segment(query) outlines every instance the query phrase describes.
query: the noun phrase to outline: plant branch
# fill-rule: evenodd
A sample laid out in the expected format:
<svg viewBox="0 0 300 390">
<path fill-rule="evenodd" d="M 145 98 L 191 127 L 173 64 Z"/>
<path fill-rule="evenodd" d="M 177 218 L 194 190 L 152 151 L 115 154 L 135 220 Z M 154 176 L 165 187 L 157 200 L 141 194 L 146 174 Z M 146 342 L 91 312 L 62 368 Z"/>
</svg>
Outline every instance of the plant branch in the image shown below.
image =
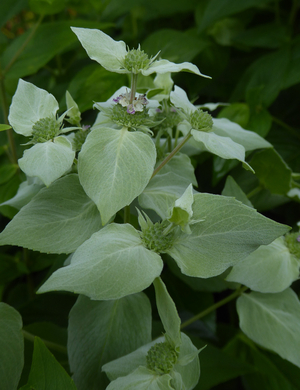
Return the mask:
<svg viewBox="0 0 300 390">
<path fill-rule="evenodd" d="M 65 354 L 67 354 L 67 349 L 66 347 L 56 343 L 46 340 L 42 339 L 43 343 L 50 349 Z M 36 336 L 24 330 L 22 330 L 22 331 L 24 338 L 30 341 L 34 342 L 34 340 Z"/>
<path fill-rule="evenodd" d="M 11 67 L 15 62 L 24 50 L 34 35 L 37 29 L 41 23 L 44 17 L 44 15 L 41 15 L 36 23 L 33 27 L 28 36 L 21 46 L 16 52 L 13 57 L 3 71 L 3 75 L 4 75 L 8 72 Z"/>
<path fill-rule="evenodd" d="M 161 163 L 154 171 L 152 175 L 151 179 L 168 163 L 171 159 L 184 145 L 192 136 L 189 132 L 182 140 L 172 151 Z"/>
<path fill-rule="evenodd" d="M 218 308 L 224 305 L 234 299 L 240 295 L 249 288 L 245 286 L 242 286 L 227 297 L 211 306 L 206 309 L 195 316 L 193 317 L 181 324 L 181 329 L 185 328 L 186 327 L 192 323 L 204 317 Z"/>
</svg>

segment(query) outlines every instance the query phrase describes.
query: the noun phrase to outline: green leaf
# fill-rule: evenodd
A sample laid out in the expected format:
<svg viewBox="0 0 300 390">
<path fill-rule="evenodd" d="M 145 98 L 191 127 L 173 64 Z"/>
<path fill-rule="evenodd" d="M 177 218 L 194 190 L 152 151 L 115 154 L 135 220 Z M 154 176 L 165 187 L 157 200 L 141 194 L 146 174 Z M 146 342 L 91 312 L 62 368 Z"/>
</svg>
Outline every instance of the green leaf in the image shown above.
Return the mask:
<svg viewBox="0 0 300 390">
<path fill-rule="evenodd" d="M 254 27 L 241 32 L 233 38 L 234 43 L 241 45 L 252 47 L 270 48 L 274 49 L 288 43 L 289 38 L 285 26 L 278 23 L 272 23 L 261 24 Z"/>
<path fill-rule="evenodd" d="M 181 333 L 181 341 L 180 351 L 177 362 L 173 369 L 175 372 L 179 373 L 182 379 L 183 385 L 182 387 L 188 390 L 193 390 L 199 380 L 200 374 L 200 366 L 198 354 L 203 348 L 199 350 L 195 347 L 189 337 L 185 334 Z"/>
<path fill-rule="evenodd" d="M 45 15 L 52 15 L 61 12 L 65 7 L 65 0 L 29 0 L 29 4 L 31 9 L 34 13 Z"/>
<path fill-rule="evenodd" d="M 233 122 L 237 123 L 239 125 L 243 128 L 246 128 L 249 120 L 250 114 L 250 110 L 248 105 L 244 103 L 233 103 L 226 107 L 222 108 L 220 112 L 218 114 L 218 118 L 226 118 Z"/>
<path fill-rule="evenodd" d="M 180 328 L 181 321 L 178 315 L 176 307 L 174 302 L 170 296 L 163 282 L 160 277 L 155 279 L 153 283 L 155 288 L 156 299 L 156 303 L 159 315 L 167 335 L 169 341 L 171 341 L 174 348 L 180 350 L 181 341 Z"/>
<path fill-rule="evenodd" d="M 96 61 L 106 69 L 112 72 L 121 73 L 130 73 L 126 68 L 125 70 L 123 65 L 125 57 L 127 53 L 126 46 L 125 42 L 121 41 L 116 41 L 106 34 L 100 30 L 96 29 L 79 28 L 71 27 L 72 31 L 74 32 L 84 48 L 90 58 Z"/>
<path fill-rule="evenodd" d="M 176 238 L 172 247 L 166 252 L 174 258 L 183 273 L 190 276 L 206 278 L 218 275 L 225 271 L 229 267 L 246 257 L 261 245 L 266 245 L 289 230 L 288 226 L 279 224 L 261 215 L 251 208 L 242 204 L 234 199 L 217 195 L 205 194 L 195 194 L 193 206 L 193 219 L 198 220 L 203 219 L 204 221 L 191 225 L 191 234 L 182 234 Z"/>
<path fill-rule="evenodd" d="M 70 367 L 71 371 L 74 372 L 73 378 L 79 390 L 88 388 L 91 390 L 100 390 L 105 389 L 108 384 L 104 374 L 101 370 L 102 365 L 121 356 L 128 354 L 143 345 L 151 341 L 151 308 L 149 300 L 143 293 L 139 293 L 116 300 L 104 301 L 93 301 L 86 297 L 80 295 L 69 316 L 68 339 L 68 347 Z"/>
<path fill-rule="evenodd" d="M 226 346 L 224 351 L 230 360 L 234 356 L 239 362 L 252 367 L 252 372 L 243 374 L 243 383 L 250 387 L 251 389 L 264 390 L 268 389 L 273 390 L 280 390 L 284 389 L 289 390 L 294 390 L 299 389 L 299 386 L 294 386 L 292 376 L 281 370 L 281 366 L 288 361 L 284 361 L 276 355 L 272 353 L 273 356 L 280 359 L 282 364 L 276 367 L 270 358 L 266 355 L 266 351 L 262 351 L 250 340 L 243 334 L 240 334 L 232 339 Z M 298 376 L 296 378 L 296 383 L 299 383 Z M 292 366 L 296 369 L 298 367 Z"/>
<path fill-rule="evenodd" d="M 75 45 L 79 46 L 77 38 L 72 32 L 70 28 L 71 25 L 85 27 L 99 27 L 104 28 L 108 26 L 97 22 L 92 22 L 84 20 L 71 20 L 67 21 L 58 21 L 40 24 L 35 33 L 17 59 L 10 68 L 6 75 L 7 79 L 12 79 L 17 80 L 18 78 L 33 74 L 49 62 L 55 55 L 60 54 L 71 48 Z M 32 32 L 32 28 L 13 40 L 3 54 L 1 62 L 3 70 L 8 66 L 15 55 L 24 44 Z M 52 34 L 54 30 L 56 34 Z"/>
<path fill-rule="evenodd" d="M 0 362 L 1 360 L 0 369 L 0 374 L 1 390 L 16 390 L 22 372 L 24 361 L 24 344 L 22 332 L 22 320 L 20 315 L 16 310 L 5 303 L 0 302 Z"/>
<path fill-rule="evenodd" d="M 22 158 L 18 160 L 20 168 L 30 177 L 37 177 L 47 186 L 66 173 L 71 167 L 75 157 L 75 153 L 72 149 L 72 144 L 65 136 L 60 136 L 55 138 L 53 142 L 51 140 L 43 143 L 36 144 L 29 149 L 25 150 Z"/>
<path fill-rule="evenodd" d="M 43 188 L 14 218 L 0 235 L 0 245 L 16 245 L 31 249 L 49 253 L 72 253 L 86 240 L 95 232 L 101 228 L 101 222 L 98 210 L 93 202 L 87 197 L 80 184 L 77 175 L 71 174 L 60 179 L 47 188 Z"/>
<path fill-rule="evenodd" d="M 188 225 L 193 215 L 192 206 L 194 200 L 193 197 L 193 188 L 192 184 L 190 184 L 180 198 L 177 199 L 172 210 L 171 215 L 168 219 L 172 223 L 180 226 L 182 231 L 191 232 Z"/>
<path fill-rule="evenodd" d="M 235 101 L 242 100 L 246 98 L 248 92 L 254 89 L 260 88 L 260 100 L 263 106 L 266 107 L 270 106 L 277 97 L 280 91 L 285 88 L 285 77 L 278 77 L 278 73 L 284 75 L 288 72 L 289 68 L 288 69 L 290 54 L 290 49 L 288 45 L 284 45 L 281 49 L 267 54 L 263 56 L 261 56 L 248 67 L 241 78 L 232 96 Z"/>
<path fill-rule="evenodd" d="M 218 20 L 230 15 L 240 12 L 252 7 L 261 7 L 263 3 L 267 3 L 271 0 L 242 0 L 244 1 L 236 0 L 211 0 L 207 2 L 206 8 L 203 11 L 202 7 L 199 7 L 199 12 L 196 13 L 196 20 L 199 27 L 199 32 L 203 31 L 209 26 Z"/>
<path fill-rule="evenodd" d="M 143 208 L 152 209 L 163 219 L 169 218 L 169 210 L 173 207 L 175 202 L 184 192 L 190 183 L 191 183 L 197 186 L 197 182 L 194 173 L 194 169 L 188 156 L 184 154 L 179 153 L 172 158 L 161 170 L 157 175 L 152 178 L 147 186 L 139 197 L 139 203 Z"/>
<path fill-rule="evenodd" d="M 260 345 L 277 353 L 283 358 L 300 367 L 300 357 L 299 353 L 300 347 L 300 336 L 299 332 L 300 312 L 300 304 L 297 296 L 292 289 L 287 289 L 282 292 L 275 294 L 262 294 L 257 292 L 253 292 L 249 294 L 243 294 L 237 301 L 237 309 L 239 316 L 241 329 L 248 337 Z"/>
<path fill-rule="evenodd" d="M 263 245 L 253 252 L 245 259 L 236 264 L 226 278 L 226 280 L 244 284 L 252 289 L 252 290 L 264 293 L 275 293 L 280 292 L 289 287 L 294 280 L 298 279 L 300 263 L 289 251 L 284 242 L 283 237 L 280 237 L 267 246 Z"/>
<path fill-rule="evenodd" d="M 0 185 L 1 185 L 7 182 L 14 176 L 18 169 L 18 165 L 16 164 L 5 164 L 0 167 Z"/>
<path fill-rule="evenodd" d="M 57 102 L 54 96 L 43 89 L 39 88 L 32 84 L 21 79 L 18 81 L 18 86 L 11 103 L 8 119 L 14 130 L 16 132 L 25 136 L 30 136 L 32 133 L 32 128 L 34 124 L 42 118 L 55 117 L 57 111 L 59 107 Z"/>
<path fill-rule="evenodd" d="M 80 71 L 75 76 L 70 83 L 68 89 L 76 101 L 81 111 L 83 112 L 93 107 L 93 102 L 103 102 L 110 98 L 116 90 L 125 85 L 128 81 L 126 75 L 115 74 L 110 72 L 96 64 L 93 64 L 86 66 Z M 85 99 L 87 95 L 90 99 Z"/>
<path fill-rule="evenodd" d="M 160 275 L 163 265 L 162 261 L 159 255 L 149 250 L 144 247 L 139 234 L 131 225 L 126 224 L 120 225 L 114 224 L 110 224 L 97 233 L 93 234 L 91 238 L 83 243 L 74 254 L 71 260 L 71 264 L 56 271 L 39 290 L 39 293 L 56 290 L 64 290 L 86 295 L 93 299 L 101 300 L 112 299 L 117 299 L 127 295 L 142 291 L 150 285 L 156 277 Z"/>
<path fill-rule="evenodd" d="M 21 183 L 15 196 L 8 200 L 0 204 L 0 206 L 2 206 L 6 205 L 11 206 L 19 210 L 29 202 L 40 190 L 40 189 L 44 187 L 44 185 L 37 180 L 33 181 L 32 180 L 28 180 L 26 181 Z"/>
<path fill-rule="evenodd" d="M 254 208 L 253 207 L 253 206 L 249 200 L 246 195 L 240 187 L 236 182 L 231 176 L 227 176 L 227 177 L 224 188 L 222 192 L 223 197 L 224 196 L 233 197 L 247 206 Z"/>
<path fill-rule="evenodd" d="M 209 344 L 206 347 L 201 354 L 201 377 L 198 386 L 195 388 L 198 390 L 209 390 L 215 386 L 222 383 L 229 381 L 231 379 L 250 373 L 250 375 L 256 371 L 256 368 L 245 362 L 240 358 L 233 356 L 218 348 Z"/>
<path fill-rule="evenodd" d="M 198 54 L 202 51 L 207 44 L 207 42 L 198 38 L 196 35 L 192 35 L 181 31 L 170 29 L 161 29 L 149 35 L 143 43 L 141 48 L 150 55 L 156 55 L 159 51 L 162 58 L 166 58 L 170 61 L 182 62 L 180 61 L 191 61 Z"/>
<path fill-rule="evenodd" d="M 11 0 L 2 0 L 0 4 L 0 27 L 1 27 L 9 20 L 15 15 L 19 13 L 22 9 L 24 9 L 27 3 L 27 0 L 15 0 L 12 4 Z"/>
<path fill-rule="evenodd" d="M 277 194 L 286 195 L 291 188 L 292 172 L 288 166 L 278 153 L 272 148 L 256 153 L 251 161 L 251 165 L 255 170 L 256 175 L 264 187 L 273 193 Z"/>
<path fill-rule="evenodd" d="M 213 132 L 218 135 L 224 137 L 229 137 L 235 142 L 243 146 L 246 151 L 251 151 L 256 149 L 265 148 L 270 148 L 272 145 L 267 141 L 257 134 L 255 132 L 243 129 L 240 125 L 229 120 L 225 118 L 214 118 L 213 121 L 214 122 L 213 127 Z"/>
<path fill-rule="evenodd" d="M 40 338 L 36 337 L 34 343 L 34 350 L 32 364 L 27 386 L 32 386 L 33 389 L 40 390 L 49 390 L 47 389 L 56 390 L 77 390 L 75 385 L 72 379 L 68 375 L 61 365 L 57 362 L 55 358 L 49 351 L 41 340 Z"/>
<path fill-rule="evenodd" d="M 200 144 L 200 149 L 204 144 L 204 148 L 208 151 L 224 159 L 236 159 L 240 161 L 250 170 L 254 172 L 250 165 L 245 161 L 245 150 L 243 146 L 233 141 L 231 138 L 217 135 L 213 132 L 204 132 L 192 129 L 191 133 L 196 141 Z"/>
<path fill-rule="evenodd" d="M 139 367 L 133 372 L 125 377 L 121 377 L 110 383 L 106 390 L 174 390 L 170 383 L 172 378 L 169 374 L 156 375 L 150 370 L 145 367 Z"/>
<path fill-rule="evenodd" d="M 12 127 L 11 126 L 4 124 L 0 124 L 0 131 L 3 131 L 8 130 Z"/>
<path fill-rule="evenodd" d="M 156 157 L 156 152 L 154 144 L 149 136 L 140 132 L 130 132 L 125 128 L 118 130 L 104 127 L 102 128 L 94 129 L 88 136 L 79 155 L 78 168 L 80 181 L 86 192 L 96 204 L 100 212 L 103 224 L 106 224 L 113 215 L 123 207 L 130 204 L 144 189 L 148 183 L 152 175 Z"/>
</svg>

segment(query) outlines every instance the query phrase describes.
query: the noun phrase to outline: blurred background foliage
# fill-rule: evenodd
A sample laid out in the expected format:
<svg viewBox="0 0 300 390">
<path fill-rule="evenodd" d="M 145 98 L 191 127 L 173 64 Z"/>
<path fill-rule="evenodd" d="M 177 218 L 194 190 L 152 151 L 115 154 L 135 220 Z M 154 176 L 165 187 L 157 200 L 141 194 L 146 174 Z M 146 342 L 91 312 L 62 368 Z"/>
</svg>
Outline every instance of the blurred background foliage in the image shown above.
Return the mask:
<svg viewBox="0 0 300 390">
<path fill-rule="evenodd" d="M 88 57 L 70 26 L 101 29 L 115 39 L 125 41 L 131 49 L 139 45 L 151 56 L 160 51 L 160 57 L 176 62 L 190 61 L 196 64 L 202 73 L 211 76 L 211 80 L 184 73 L 173 75 L 175 83 L 185 89 L 191 101 L 197 104 L 212 102 L 231 103 L 215 111 L 215 116 L 228 118 L 266 138 L 274 146 L 273 150 L 252 153 L 247 160 L 257 168 L 256 175 L 242 169 L 236 161 L 224 160 L 206 153 L 192 157 L 198 180 L 198 191 L 221 193 L 229 173 L 237 182 L 257 209 L 272 219 L 295 227 L 300 218 L 299 196 L 300 162 L 300 30 L 299 0 L 100 0 L 0 0 L 0 123 L 6 123 L 10 103 L 19 79 L 23 78 L 53 94 L 60 103 L 61 113 L 65 108 L 65 93 L 68 89 L 83 113 L 84 124 L 92 124 L 96 116 L 92 106 L 95 101 L 105 101 L 122 85 L 130 85 L 128 76 L 110 73 Z M 57 305 L 57 293 L 36 297 L 34 292 L 39 283 L 63 263 L 65 257 L 40 254 L 25 250 L 1 247 L 0 278 L 0 298 L 19 310 L 28 329 L 53 342 L 64 343 L 66 338 L 67 314 L 75 301 L 73 295 L 61 294 Z M 266 378 L 277 375 L 282 384 L 278 389 L 299 389 L 299 369 L 272 354 L 259 350 L 248 341 L 236 336 L 226 348 L 227 354 L 213 346 L 203 352 L 204 360 L 202 367 L 201 389 L 273 389 Z M 23 152 L 25 139 L 9 130 L 0 132 L 0 204 L 11 198 L 25 178 L 16 165 Z M 189 312 L 199 312 L 199 301 L 206 293 L 205 306 L 212 297 L 210 290 L 200 293 L 191 288 L 192 283 L 180 281 L 170 274 L 169 285 L 181 285 L 170 292 L 179 307 Z M 197 334 L 216 343 L 216 316 L 210 316 L 197 324 Z M 235 333 L 232 327 L 218 325 L 218 347 L 222 347 Z M 18 210 L 6 205 L 0 205 L 0 230 Z M 59 351 L 56 358 L 67 368 L 66 357 Z M 234 307 L 225 313 L 235 323 Z M 140 87 L 149 82 L 140 78 Z M 28 344 L 26 351 L 30 356 L 32 347 Z M 48 325 L 31 325 L 43 321 Z M 194 298 L 190 302 L 191 290 Z"/>
</svg>

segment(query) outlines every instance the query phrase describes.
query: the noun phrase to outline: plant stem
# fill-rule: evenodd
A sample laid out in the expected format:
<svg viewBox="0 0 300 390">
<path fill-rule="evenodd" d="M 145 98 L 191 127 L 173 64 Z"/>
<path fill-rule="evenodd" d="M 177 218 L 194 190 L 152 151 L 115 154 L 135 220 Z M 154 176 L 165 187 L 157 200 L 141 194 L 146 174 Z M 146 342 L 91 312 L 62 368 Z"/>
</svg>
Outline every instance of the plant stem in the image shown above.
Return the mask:
<svg viewBox="0 0 300 390">
<path fill-rule="evenodd" d="M 61 353 L 67 354 L 67 349 L 66 347 L 59 344 L 57 344 L 57 343 L 42 339 L 42 340 L 47 347 L 52 350 L 54 350 Z M 22 330 L 22 331 L 24 338 L 30 341 L 34 342 L 34 340 L 36 336 L 24 330 Z"/>
<path fill-rule="evenodd" d="M 15 62 L 24 50 L 34 35 L 37 29 L 41 23 L 44 17 L 44 15 L 41 15 L 35 25 L 34 25 L 27 38 L 16 52 L 13 57 L 5 68 L 3 72 L 3 76 L 4 75 L 8 72 L 11 67 Z"/>
<path fill-rule="evenodd" d="M 246 195 L 248 199 L 249 199 L 258 193 L 262 190 L 262 188 L 260 185 L 256 187 Z"/>
<path fill-rule="evenodd" d="M 154 171 L 151 178 L 152 178 L 168 163 L 171 159 L 183 146 L 192 136 L 189 132 L 182 140 L 172 151 L 161 163 Z"/>
<path fill-rule="evenodd" d="M 131 91 L 130 100 L 130 104 L 132 104 L 135 98 L 135 95 L 137 86 L 137 82 L 138 74 L 132 73 L 131 82 Z"/>
<path fill-rule="evenodd" d="M 192 323 L 204 317 L 218 308 L 224 305 L 237 297 L 242 294 L 242 293 L 248 289 L 248 287 L 244 286 L 242 286 L 230 295 L 222 300 L 216 303 L 188 320 L 181 324 L 181 329 L 182 329 L 186 327 Z"/>
</svg>

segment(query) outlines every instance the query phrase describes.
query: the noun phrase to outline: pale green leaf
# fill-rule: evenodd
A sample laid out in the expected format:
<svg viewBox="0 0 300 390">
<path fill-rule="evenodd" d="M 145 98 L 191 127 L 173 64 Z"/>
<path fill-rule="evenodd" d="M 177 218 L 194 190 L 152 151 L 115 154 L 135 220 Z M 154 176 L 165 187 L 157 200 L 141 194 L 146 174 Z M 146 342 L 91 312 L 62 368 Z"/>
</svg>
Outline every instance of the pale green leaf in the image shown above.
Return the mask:
<svg viewBox="0 0 300 390">
<path fill-rule="evenodd" d="M 194 194 L 193 213 L 193 219 L 198 220 L 204 219 L 203 221 L 190 226 L 192 234 L 181 234 L 175 241 L 171 249 L 167 251 L 175 260 L 183 273 L 190 276 L 206 278 L 218 275 L 225 271 L 228 267 L 232 266 L 249 255 L 261 245 L 266 245 L 285 233 L 290 229 L 288 226 L 277 223 L 263 216 L 247 206 L 232 198 L 209 194 L 198 194 Z"/>
<path fill-rule="evenodd" d="M 182 342 L 180 347 L 180 351 L 177 362 L 174 367 L 173 370 L 181 375 L 182 380 L 186 390 L 191 390 L 195 387 L 199 380 L 200 376 L 200 364 L 198 356 L 199 351 L 197 349 L 193 344 L 189 337 L 185 334 L 181 332 L 181 340 Z M 194 358 L 190 357 L 194 355 Z"/>
<path fill-rule="evenodd" d="M 170 222 L 175 224 L 181 226 L 182 231 L 190 232 L 188 224 L 191 219 L 193 215 L 192 206 L 194 200 L 193 197 L 193 188 L 192 184 L 190 184 L 180 198 L 176 199 L 170 218 L 168 218 Z"/>
<path fill-rule="evenodd" d="M 43 15 L 52 15 L 60 12 L 64 10 L 66 5 L 65 4 L 65 0 L 29 0 L 29 4 L 32 11 L 35 13 Z"/>
<path fill-rule="evenodd" d="M 233 197 L 237 199 L 237 200 L 250 207 L 253 207 L 252 203 L 249 200 L 246 195 L 240 187 L 236 182 L 231 176 L 227 176 L 227 177 L 224 188 L 222 192 L 223 197 L 224 196 Z"/>
<path fill-rule="evenodd" d="M 197 181 L 195 177 L 194 170 L 189 157 L 187 155 L 179 153 L 172 158 L 159 172 L 159 173 L 152 178 L 147 186 L 139 197 L 139 203 L 143 208 L 152 209 L 163 219 L 169 218 L 169 210 L 173 207 L 175 202 L 184 192 L 187 187 L 191 183 L 197 186 Z"/>
<path fill-rule="evenodd" d="M 243 294 L 237 301 L 237 309 L 239 316 L 241 329 L 248 337 L 263 347 L 271 350 L 275 352 L 285 359 L 300 367 L 300 335 L 299 331 L 300 315 L 300 304 L 297 296 L 294 291 L 289 288 L 282 292 L 275 294 L 262 294 L 257 292 L 253 292 L 249 294 Z"/>
<path fill-rule="evenodd" d="M 31 182 L 27 180 L 27 181 L 21 183 L 15 196 L 12 198 L 0 204 L 0 206 L 8 205 L 13 207 L 19 210 L 29 202 L 44 186 L 39 180 L 40 179 L 36 179 L 36 182 L 34 181 Z"/>
<path fill-rule="evenodd" d="M 126 355 L 112 361 L 106 364 L 102 368 L 103 370 L 111 381 L 115 380 L 119 377 L 124 377 L 129 374 L 141 366 L 147 367 L 147 362 L 146 357 L 149 350 L 153 346 L 157 343 L 161 343 L 166 341 L 165 337 L 162 336 L 130 353 Z"/>
<path fill-rule="evenodd" d="M 69 376 L 62 366 L 57 362 L 55 358 L 46 347 L 40 338 L 35 337 L 34 346 L 34 350 L 32 363 L 31 370 L 29 376 L 27 385 L 32 386 L 33 389 L 44 390 L 49 390 L 47 389 L 56 390 L 77 390 L 75 385 L 73 381 Z"/>
<path fill-rule="evenodd" d="M 250 165 L 245 162 L 245 150 L 242 145 L 235 142 L 230 138 L 217 135 L 213 132 L 205 132 L 192 129 L 191 133 L 196 141 L 201 144 L 204 145 L 205 149 L 214 154 L 225 159 L 236 159 L 242 162 L 250 170 L 254 172 Z"/>
<path fill-rule="evenodd" d="M 175 304 L 168 292 L 165 285 L 160 277 L 154 280 L 154 284 L 156 297 L 156 303 L 159 315 L 169 340 L 172 342 L 174 349 L 178 350 L 181 343 L 180 326 L 181 322 L 180 318 L 179 318 Z"/>
<path fill-rule="evenodd" d="M 190 102 L 186 93 L 183 89 L 175 85 L 174 88 L 174 92 L 173 90 L 170 94 L 170 98 L 171 102 L 174 106 L 178 108 L 182 108 L 185 112 L 190 113 L 196 111 L 196 107 Z"/>
<path fill-rule="evenodd" d="M 92 29 L 71 27 L 72 31 L 76 34 L 79 40 L 90 58 L 96 61 L 100 64 L 106 69 L 113 72 L 120 73 L 131 73 L 125 69 L 123 65 L 126 54 L 127 54 L 126 45 L 123 41 L 114 41 L 111 37 L 104 33 L 100 30 L 96 29 Z"/>
<path fill-rule="evenodd" d="M 67 119 L 69 123 L 76 125 L 80 124 L 81 118 L 81 114 L 78 106 L 69 92 L 70 91 L 66 91 L 66 96 L 67 114 L 66 114 L 68 119 Z"/>
<path fill-rule="evenodd" d="M 149 67 L 148 69 L 142 69 L 141 72 L 144 76 L 147 76 L 154 73 L 161 74 L 173 72 L 187 71 L 188 72 L 194 73 L 200 76 L 207 78 L 212 78 L 209 76 L 205 75 L 201 73 L 197 66 L 189 62 L 185 62 L 178 64 L 171 62 L 167 60 L 157 60 L 159 61 L 154 61 Z"/>
<path fill-rule="evenodd" d="M 32 128 L 35 122 L 39 121 L 40 119 L 55 116 L 58 109 L 58 103 L 53 95 L 52 95 L 43 89 L 41 89 L 30 83 L 20 79 L 18 85 L 15 95 L 13 97 L 9 113 L 8 119 L 15 132 L 29 137 L 32 133 Z"/>
<path fill-rule="evenodd" d="M 49 187 L 41 189 L 39 193 L 25 206 L 21 210 L 6 227 L 4 231 L 0 234 L 0 245 L 8 244 L 22 246 L 34 250 L 50 253 L 72 253 L 86 240 L 95 232 L 99 230 L 102 226 L 100 216 L 96 206 L 84 192 L 76 174 L 71 174 L 58 180 Z"/>
<path fill-rule="evenodd" d="M 1 390 L 16 390 L 17 388 L 23 367 L 24 361 L 24 344 L 22 332 L 22 320 L 20 315 L 16 310 L 5 303 L 0 302 L 0 376 Z"/>
<path fill-rule="evenodd" d="M 145 367 L 139 367 L 133 372 L 125 377 L 121 377 L 110 383 L 106 390 L 174 390 L 170 383 L 171 382 L 171 378 L 170 374 L 158 375 Z"/>
<path fill-rule="evenodd" d="M 213 118 L 213 132 L 218 135 L 224 137 L 229 137 L 235 142 L 243 146 L 247 152 L 249 151 L 261 148 L 269 148 L 273 146 L 270 143 L 256 133 L 255 132 L 243 129 L 240 125 L 229 120 L 225 118 Z"/>
<path fill-rule="evenodd" d="M 56 290 L 63 290 L 86 295 L 93 299 L 101 300 L 112 299 L 117 299 L 143 290 L 148 287 L 161 272 L 163 263 L 159 255 L 149 250 L 144 247 L 139 234 L 131 225 L 126 224 L 120 225 L 114 224 L 110 224 L 93 235 L 78 248 L 72 257 L 71 264 L 54 272 L 46 282 L 39 290 L 39 293 Z"/>
<path fill-rule="evenodd" d="M 78 168 L 80 181 L 86 192 L 96 204 L 100 212 L 103 224 L 106 224 L 113 215 L 123 207 L 131 203 L 144 189 L 148 183 L 152 175 L 156 157 L 156 152 L 154 144 L 149 136 L 141 132 L 130 132 L 125 128 L 118 130 L 104 127 L 102 128 L 94 129 L 88 136 L 79 155 L 79 163 Z"/>
<path fill-rule="evenodd" d="M 150 303 L 146 295 L 139 293 L 116 300 L 106 301 L 93 301 L 84 296 L 79 296 L 78 300 L 71 310 L 69 317 L 68 338 L 68 353 L 71 371 L 74 373 L 73 378 L 78 389 L 100 390 L 105 389 L 108 383 L 105 379 L 105 374 L 101 371 L 101 367 L 106 363 L 121 356 L 128 354 L 141 346 L 151 341 L 151 308 Z M 81 359 L 83 355 L 86 359 Z"/>
<path fill-rule="evenodd" d="M 54 139 L 54 142 L 50 141 L 36 144 L 29 149 L 25 150 L 22 158 L 18 160 L 20 168 L 25 172 L 27 176 L 40 178 L 45 185 L 47 186 L 67 172 L 71 167 L 76 154 L 72 149 L 71 142 L 65 137 L 61 136 Z"/>
<path fill-rule="evenodd" d="M 299 270 L 300 264 L 294 256 L 290 254 L 289 250 L 284 243 L 283 237 L 280 237 L 267 246 L 263 245 L 253 252 L 245 259 L 236 264 L 226 278 L 226 280 L 243 284 L 255 291 L 258 291 L 264 293 L 276 293 L 284 290 L 291 285 L 291 283 L 299 277 Z"/>
</svg>

